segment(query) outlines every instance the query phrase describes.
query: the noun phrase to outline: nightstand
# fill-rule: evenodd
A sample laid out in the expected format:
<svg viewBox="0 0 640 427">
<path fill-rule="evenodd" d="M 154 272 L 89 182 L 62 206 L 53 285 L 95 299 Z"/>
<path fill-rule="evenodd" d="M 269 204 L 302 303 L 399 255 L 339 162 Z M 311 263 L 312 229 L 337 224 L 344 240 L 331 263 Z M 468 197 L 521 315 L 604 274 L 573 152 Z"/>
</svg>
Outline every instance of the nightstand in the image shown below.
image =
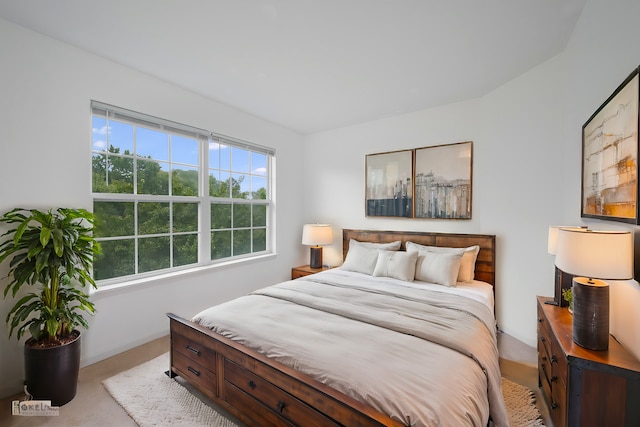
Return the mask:
<svg viewBox="0 0 640 427">
<path fill-rule="evenodd" d="M 291 276 L 291 280 L 295 279 L 313 274 L 328 270 L 332 268 L 332 267 L 311 268 L 309 265 L 305 265 L 293 268 L 292 267 Z"/>
<path fill-rule="evenodd" d="M 537 297 L 538 368 L 539 384 L 549 409 L 555 427 L 574 426 L 640 426 L 640 362 L 617 341 L 610 334 L 608 350 L 594 351 L 585 349 L 572 341 L 572 316 L 565 307 L 550 305 L 543 303 L 553 298 Z"/>
</svg>

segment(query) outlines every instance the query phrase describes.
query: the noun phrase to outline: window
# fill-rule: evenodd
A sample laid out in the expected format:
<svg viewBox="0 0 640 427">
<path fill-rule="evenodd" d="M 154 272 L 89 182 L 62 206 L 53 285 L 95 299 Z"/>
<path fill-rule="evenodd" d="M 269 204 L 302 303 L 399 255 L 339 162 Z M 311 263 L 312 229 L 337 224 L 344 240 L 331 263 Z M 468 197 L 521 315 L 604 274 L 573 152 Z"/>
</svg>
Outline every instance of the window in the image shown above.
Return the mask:
<svg viewBox="0 0 640 427">
<path fill-rule="evenodd" d="M 176 123 L 93 101 L 92 106 L 92 186 L 96 224 L 95 234 L 102 247 L 102 253 L 94 262 L 94 278 L 101 284 L 147 275 L 272 252 L 270 234 L 270 220 L 273 216 L 270 187 L 273 150 Z"/>
</svg>

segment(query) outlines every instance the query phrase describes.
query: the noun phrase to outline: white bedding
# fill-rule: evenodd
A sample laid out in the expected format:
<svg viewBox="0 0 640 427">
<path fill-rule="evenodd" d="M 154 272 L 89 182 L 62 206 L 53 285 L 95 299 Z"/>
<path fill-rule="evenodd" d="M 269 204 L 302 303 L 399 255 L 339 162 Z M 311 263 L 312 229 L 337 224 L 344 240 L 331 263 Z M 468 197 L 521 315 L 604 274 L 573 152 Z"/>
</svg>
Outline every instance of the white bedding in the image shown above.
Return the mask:
<svg viewBox="0 0 640 427">
<path fill-rule="evenodd" d="M 229 338 L 239 342 L 373 407 L 408 425 L 417 426 L 486 426 L 490 414 L 496 426 L 508 426 L 500 386 L 500 377 L 493 311 L 493 294 L 490 285 L 477 282 L 462 285 L 452 288 L 415 282 L 409 282 L 334 269 L 322 273 L 282 283 L 203 311 L 192 319 Z"/>
<path fill-rule="evenodd" d="M 338 269 L 326 271 L 317 274 L 323 274 L 329 272 L 335 273 L 339 271 L 340 274 L 346 276 L 361 277 L 365 276 L 370 280 L 376 281 L 376 280 L 396 282 L 397 284 L 410 287 L 414 287 L 428 289 L 435 291 L 463 296 L 473 299 L 487 306 L 494 313 L 494 291 L 492 286 L 485 282 L 474 280 L 470 282 L 457 282 L 455 287 L 444 286 L 416 280 L 412 282 L 408 282 L 388 277 L 374 277 L 355 272 Z"/>
</svg>

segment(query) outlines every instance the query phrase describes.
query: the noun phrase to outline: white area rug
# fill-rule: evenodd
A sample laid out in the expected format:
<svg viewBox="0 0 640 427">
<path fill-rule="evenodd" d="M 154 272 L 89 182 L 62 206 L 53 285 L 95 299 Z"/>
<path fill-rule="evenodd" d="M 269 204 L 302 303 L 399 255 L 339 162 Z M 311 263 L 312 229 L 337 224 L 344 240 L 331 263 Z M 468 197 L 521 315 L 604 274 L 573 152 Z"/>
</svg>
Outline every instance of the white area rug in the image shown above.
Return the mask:
<svg viewBox="0 0 640 427">
<path fill-rule="evenodd" d="M 224 414 L 196 390 L 184 382 L 169 378 L 164 372 L 169 369 L 169 352 L 152 360 L 105 380 L 103 385 L 120 405 L 140 427 L 238 427 L 244 425 L 235 421 L 231 415 Z"/>
<path fill-rule="evenodd" d="M 167 353 L 148 362 L 105 380 L 103 384 L 109 392 L 140 427 L 164 427 L 238 427 L 244 425 L 219 408 L 179 378 L 173 380 L 163 373 L 169 368 L 169 354 Z M 535 406 L 534 394 L 526 387 L 503 378 L 502 385 L 511 427 L 543 427 L 540 413 Z"/>
<path fill-rule="evenodd" d="M 544 427 L 540 412 L 535 405 L 535 395 L 531 390 L 524 386 L 503 378 L 502 379 L 502 390 L 508 415 L 509 421 L 511 427 Z"/>
</svg>

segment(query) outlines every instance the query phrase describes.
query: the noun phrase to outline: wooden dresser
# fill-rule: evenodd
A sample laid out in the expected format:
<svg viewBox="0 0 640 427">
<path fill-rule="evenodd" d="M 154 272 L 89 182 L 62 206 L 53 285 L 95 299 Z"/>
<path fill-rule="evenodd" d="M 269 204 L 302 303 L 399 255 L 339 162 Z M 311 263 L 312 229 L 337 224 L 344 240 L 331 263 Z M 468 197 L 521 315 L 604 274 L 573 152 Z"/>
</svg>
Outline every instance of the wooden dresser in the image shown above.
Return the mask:
<svg viewBox="0 0 640 427">
<path fill-rule="evenodd" d="M 572 426 L 586 427 L 617 426 L 640 426 L 640 361 L 622 347 L 620 343 L 610 336 L 608 351 L 592 351 L 575 344 L 572 339 L 572 316 L 565 307 L 543 304 L 549 297 L 537 297 L 538 370 L 539 382 L 555 427 Z"/>
</svg>

